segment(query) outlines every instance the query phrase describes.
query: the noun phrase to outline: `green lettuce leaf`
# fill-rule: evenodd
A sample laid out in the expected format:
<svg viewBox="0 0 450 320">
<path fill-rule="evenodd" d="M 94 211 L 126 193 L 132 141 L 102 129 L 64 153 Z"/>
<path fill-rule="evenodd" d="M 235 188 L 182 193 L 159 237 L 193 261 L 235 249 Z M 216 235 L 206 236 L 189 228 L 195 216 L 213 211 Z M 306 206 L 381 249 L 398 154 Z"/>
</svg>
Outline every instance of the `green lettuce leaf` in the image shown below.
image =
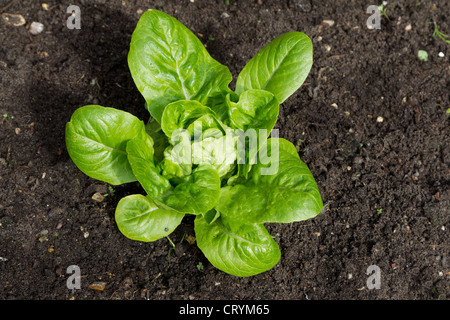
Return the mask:
<svg viewBox="0 0 450 320">
<path fill-rule="evenodd" d="M 162 176 L 154 164 L 152 144 L 142 139 L 132 139 L 127 143 L 126 150 L 128 155 L 128 159 L 135 176 L 143 188 L 150 197 L 154 199 L 157 198 L 172 188 L 172 187 L 168 179 Z"/>
<path fill-rule="evenodd" d="M 282 103 L 302 85 L 306 78 L 312 66 L 313 60 L 312 42 L 308 36 L 300 32 L 290 32 L 282 35 L 272 41 L 260 51 L 248 62 L 239 75 L 236 84 L 236 93 L 240 95 L 244 92 L 250 89 L 262 89 L 273 93 L 277 99 L 279 103 Z"/>
<path fill-rule="evenodd" d="M 125 236 L 133 240 L 148 242 L 157 240 L 167 236 L 172 233 L 181 222 L 185 215 L 175 210 L 165 209 L 161 209 L 151 198 L 140 195 L 131 195 L 121 199 L 118 204 L 115 213 L 115 219 L 119 229 Z"/>
<path fill-rule="evenodd" d="M 322 200 L 316 183 L 309 169 L 300 159 L 294 146 L 288 140 L 271 138 L 259 154 L 259 162 L 252 166 L 248 180 L 240 184 L 223 187 L 216 208 L 221 214 L 223 219 L 245 223 L 267 223 L 271 222 L 286 223 L 305 220 L 312 218 L 319 214 L 323 206 Z"/>
<path fill-rule="evenodd" d="M 222 124 L 216 119 L 215 114 L 212 109 L 196 101 L 182 100 L 168 104 L 164 110 L 161 121 L 161 126 L 166 135 L 170 137 L 179 134 L 184 130 L 188 131 L 191 135 L 194 139 L 195 124 L 198 126 L 201 132 L 209 128 L 216 128 L 224 130 L 223 124 Z"/>
<path fill-rule="evenodd" d="M 229 69 L 212 58 L 198 38 L 187 28 L 174 18 L 167 14 L 157 10 L 149 10 L 142 15 L 132 36 L 128 58 L 128 63 L 131 74 L 136 85 L 146 101 L 146 106 L 153 117 L 160 123 L 165 106 L 172 102 L 180 100 L 195 100 L 212 107 L 230 91 L 228 86 L 232 79 Z"/>
<path fill-rule="evenodd" d="M 208 136 L 192 143 L 192 164 L 209 164 L 216 170 L 221 178 L 228 174 L 235 166 L 235 164 L 237 157 L 237 142 L 238 136 L 237 136 L 230 133 L 224 136 L 220 134 L 215 136 L 214 135 Z M 204 133 L 208 134 L 208 130 Z"/>
<path fill-rule="evenodd" d="M 220 179 L 216 170 L 206 165 L 200 165 L 183 178 L 178 179 L 178 184 L 174 187 L 168 178 L 163 176 L 156 167 L 152 159 L 152 154 L 153 150 L 151 144 L 141 139 L 133 139 L 128 142 L 127 146 L 128 158 L 134 174 L 146 192 L 149 198 L 161 209 L 172 210 L 185 214 L 201 214 L 213 209 L 219 198 L 220 192 Z"/>
<path fill-rule="evenodd" d="M 196 215 L 205 213 L 215 207 L 220 195 L 220 179 L 216 170 L 207 165 L 201 165 L 194 169 L 192 174 L 184 178 L 182 182 L 177 185 L 173 189 L 166 192 L 157 199 L 157 203 L 174 209 L 183 213 Z"/>
<path fill-rule="evenodd" d="M 96 105 L 89 105 L 77 109 L 73 114 L 70 121 L 66 125 L 65 136 L 66 146 L 69 154 L 73 161 L 82 172 L 91 177 L 115 185 L 131 182 L 136 180 L 127 158 L 126 145 L 129 140 L 137 137 L 143 139 L 147 136 L 144 123 L 130 113 L 112 108 L 107 108 Z"/>
<path fill-rule="evenodd" d="M 192 170 L 191 147 L 191 139 L 190 134 L 186 131 L 181 131 L 176 135 L 172 136 L 169 140 L 172 145 L 167 147 L 164 152 L 164 158 L 160 165 L 162 170 L 162 174 L 169 179 L 183 178 L 191 174 Z"/>
<path fill-rule="evenodd" d="M 218 217 L 215 215 L 213 219 L 207 219 L 202 215 L 198 215 L 195 220 L 195 231 L 197 244 L 209 261 L 217 268 L 223 271 L 236 276 L 245 277 L 252 276 L 266 271 L 270 269 L 279 261 L 281 254 L 277 244 L 262 224 L 249 224 L 238 221 L 233 221 L 230 219 L 224 220 L 222 215 Z"/>
<path fill-rule="evenodd" d="M 264 129 L 268 131 L 264 138 L 268 137 L 277 120 L 279 112 L 279 104 L 273 93 L 263 90 L 251 89 L 241 94 L 237 102 L 233 102 L 230 93 L 227 97 L 228 110 L 230 126 L 234 128 L 240 129 L 245 132 L 250 129 L 254 129 L 258 134 L 260 129 Z"/>
</svg>

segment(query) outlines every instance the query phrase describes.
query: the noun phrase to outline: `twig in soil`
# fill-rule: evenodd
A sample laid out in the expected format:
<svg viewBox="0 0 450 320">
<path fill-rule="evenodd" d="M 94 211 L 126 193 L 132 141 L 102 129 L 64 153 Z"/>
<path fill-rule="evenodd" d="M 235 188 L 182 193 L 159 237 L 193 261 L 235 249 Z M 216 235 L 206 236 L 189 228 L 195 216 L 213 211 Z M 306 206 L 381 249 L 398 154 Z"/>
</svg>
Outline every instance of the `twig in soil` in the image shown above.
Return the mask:
<svg viewBox="0 0 450 320">
<path fill-rule="evenodd" d="M 0 9 L 0 13 L 2 13 L 8 9 L 8 8 L 12 6 L 12 4 L 17 0 L 13 0 L 11 1 L 7 4 L 7 5 Z"/>
<path fill-rule="evenodd" d="M 158 275 L 157 275 L 152 279 L 151 283 L 155 283 L 153 282 L 160 277 L 162 274 L 160 273 L 162 272 L 158 273 Z"/>
<path fill-rule="evenodd" d="M 312 98 L 317 98 L 319 90 L 320 90 L 320 83 L 323 71 L 330 67 L 326 66 L 319 69 L 318 76 L 316 81 L 316 85 L 315 88 L 312 89 Z M 310 95 L 311 97 L 311 94 Z"/>
</svg>

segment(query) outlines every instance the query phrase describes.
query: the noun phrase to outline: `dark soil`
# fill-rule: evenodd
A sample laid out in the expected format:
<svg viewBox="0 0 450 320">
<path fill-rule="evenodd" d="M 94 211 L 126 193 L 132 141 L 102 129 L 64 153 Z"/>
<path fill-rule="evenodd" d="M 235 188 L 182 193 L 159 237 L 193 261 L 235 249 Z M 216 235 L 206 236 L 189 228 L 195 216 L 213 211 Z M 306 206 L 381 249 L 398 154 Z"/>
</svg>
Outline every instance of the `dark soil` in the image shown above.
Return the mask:
<svg viewBox="0 0 450 320">
<path fill-rule="evenodd" d="M 450 45 L 432 35 L 435 21 L 442 32 L 450 34 L 450 1 L 389 1 L 380 31 L 366 28 L 367 4 L 363 1 L 311 1 L 307 0 L 259 1 L 236 1 L 170 0 L 76 1 L 81 9 L 81 30 L 69 30 L 66 25 L 68 1 L 47 1 L 48 11 L 43 8 L 40 1 L 16 1 L 0 0 L 1 12 L 21 14 L 26 20 L 26 25 L 12 26 L 0 20 L 0 299 L 396 299 L 446 299 L 450 298 L 449 237 L 450 180 L 449 69 Z M 150 244 L 125 239 L 114 222 L 114 209 L 121 197 L 141 191 L 136 183 L 111 188 L 106 184 L 89 178 L 79 171 L 67 154 L 64 139 L 65 124 L 76 109 L 87 104 L 97 104 L 129 111 L 144 120 L 148 119 L 143 99 L 132 81 L 126 61 L 130 38 L 141 13 L 149 8 L 156 8 L 174 16 L 199 36 L 213 57 L 229 67 L 235 77 L 248 60 L 267 43 L 282 33 L 299 29 L 309 35 L 314 43 L 314 66 L 303 87 L 282 105 L 278 125 L 280 135 L 297 145 L 300 154 L 315 176 L 327 207 L 323 214 L 307 222 L 267 225 L 282 250 L 281 261 L 271 270 L 255 277 L 237 278 L 215 269 L 189 239 L 194 236 L 192 219 L 187 218 L 171 237 L 176 246 L 174 251 L 166 238 Z M 82 274 L 81 289 L 73 291 L 66 287 L 69 265 L 79 265 Z M 367 267 L 375 264 L 381 269 L 381 288 L 370 290 L 367 285 Z M 31 35 L 28 28 L 34 20 L 46 26 L 41 34 Z M 429 52 L 429 62 L 420 61 L 416 55 L 419 49 Z M 90 198 L 96 192 L 109 195 L 100 203 Z M 93 282 L 106 282 L 103 292 L 89 287 Z M 334 20 L 332 26 L 322 20 Z"/>
</svg>

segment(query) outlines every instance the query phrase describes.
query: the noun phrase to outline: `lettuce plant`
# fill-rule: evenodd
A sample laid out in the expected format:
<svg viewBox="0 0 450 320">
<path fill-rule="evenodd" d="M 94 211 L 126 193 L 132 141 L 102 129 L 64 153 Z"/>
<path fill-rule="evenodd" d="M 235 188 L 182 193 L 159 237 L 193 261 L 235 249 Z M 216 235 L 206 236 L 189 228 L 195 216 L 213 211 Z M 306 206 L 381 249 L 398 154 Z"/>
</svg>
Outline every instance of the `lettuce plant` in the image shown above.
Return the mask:
<svg viewBox="0 0 450 320">
<path fill-rule="evenodd" d="M 90 177 L 115 185 L 138 181 L 146 193 L 126 196 L 119 201 L 115 213 L 116 222 L 120 231 L 130 239 L 148 242 L 166 237 L 177 228 L 185 215 L 195 215 L 195 229 L 197 245 L 212 264 L 219 269 L 236 276 L 250 276 L 269 270 L 279 261 L 281 254 L 278 246 L 265 227 L 265 223 L 288 223 L 314 218 L 324 206 L 316 183 L 309 169 L 300 159 L 295 147 L 287 140 L 275 137 L 273 129 L 278 117 L 279 106 L 302 85 L 312 66 L 312 43 L 306 35 L 300 32 L 289 32 L 276 38 L 251 59 L 239 74 L 234 91 L 229 88 L 232 76 L 228 68 L 212 58 L 198 38 L 175 18 L 156 10 L 149 10 L 142 15 L 132 36 L 128 58 L 129 69 L 135 83 L 145 100 L 145 106 L 151 116 L 147 124 L 131 114 L 117 109 L 93 105 L 84 106 L 76 110 L 66 126 L 66 143 L 69 155 L 80 170 Z"/>
</svg>

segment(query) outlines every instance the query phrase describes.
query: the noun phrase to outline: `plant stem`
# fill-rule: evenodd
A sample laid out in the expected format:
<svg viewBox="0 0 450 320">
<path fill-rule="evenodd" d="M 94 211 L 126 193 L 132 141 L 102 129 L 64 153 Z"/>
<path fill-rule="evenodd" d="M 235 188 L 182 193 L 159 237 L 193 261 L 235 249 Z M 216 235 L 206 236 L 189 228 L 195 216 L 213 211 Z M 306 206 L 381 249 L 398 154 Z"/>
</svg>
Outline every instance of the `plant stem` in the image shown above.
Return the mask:
<svg viewBox="0 0 450 320">
<path fill-rule="evenodd" d="M 170 255 L 171 251 L 175 249 L 176 246 L 175 245 L 171 239 L 170 240 L 169 236 L 166 236 L 166 237 L 169 241 L 172 247 L 170 249 L 169 247 L 168 256 L 168 268 L 170 268 L 170 263 L 171 265 L 170 259 Z"/>
</svg>

